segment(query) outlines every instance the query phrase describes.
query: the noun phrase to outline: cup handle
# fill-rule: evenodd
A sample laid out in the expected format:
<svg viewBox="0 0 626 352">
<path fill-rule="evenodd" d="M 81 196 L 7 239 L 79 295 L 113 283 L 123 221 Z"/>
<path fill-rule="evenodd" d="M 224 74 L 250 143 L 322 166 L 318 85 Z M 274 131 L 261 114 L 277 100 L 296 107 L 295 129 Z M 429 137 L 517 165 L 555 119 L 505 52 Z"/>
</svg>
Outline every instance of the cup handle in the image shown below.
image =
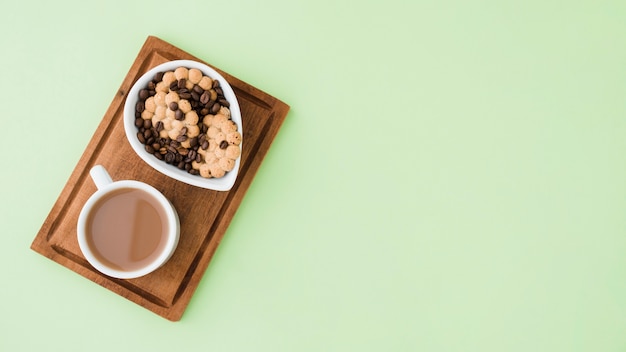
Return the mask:
<svg viewBox="0 0 626 352">
<path fill-rule="evenodd" d="M 98 189 L 100 189 L 114 181 L 112 179 L 106 170 L 102 165 L 95 165 L 90 171 L 90 175 L 95 184 Z"/>
</svg>

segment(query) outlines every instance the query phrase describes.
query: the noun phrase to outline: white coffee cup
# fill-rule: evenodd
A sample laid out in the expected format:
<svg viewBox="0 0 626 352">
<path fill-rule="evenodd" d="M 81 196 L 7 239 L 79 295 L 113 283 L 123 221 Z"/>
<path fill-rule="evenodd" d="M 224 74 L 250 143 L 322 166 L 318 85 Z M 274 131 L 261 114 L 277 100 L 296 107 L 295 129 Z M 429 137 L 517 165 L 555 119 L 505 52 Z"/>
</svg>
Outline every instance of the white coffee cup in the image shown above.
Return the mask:
<svg viewBox="0 0 626 352">
<path fill-rule="evenodd" d="M 103 166 L 97 165 L 90 170 L 90 174 L 98 189 L 86 202 L 79 215 L 77 227 L 77 235 L 80 248 L 87 261 L 97 270 L 104 274 L 114 278 L 129 279 L 144 276 L 156 270 L 168 261 L 176 249 L 180 233 L 180 225 L 177 213 L 170 201 L 160 191 L 145 183 L 134 180 L 113 181 Z"/>
</svg>

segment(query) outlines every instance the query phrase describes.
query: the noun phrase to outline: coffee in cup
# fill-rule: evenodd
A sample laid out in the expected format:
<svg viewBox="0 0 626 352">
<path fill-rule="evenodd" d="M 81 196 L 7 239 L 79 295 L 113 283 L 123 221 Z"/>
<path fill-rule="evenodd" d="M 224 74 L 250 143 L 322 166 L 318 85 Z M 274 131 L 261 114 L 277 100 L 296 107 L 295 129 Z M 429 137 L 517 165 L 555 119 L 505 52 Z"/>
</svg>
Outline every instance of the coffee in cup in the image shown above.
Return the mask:
<svg viewBox="0 0 626 352">
<path fill-rule="evenodd" d="M 180 226 L 178 216 L 173 206 L 162 193 L 146 183 L 130 180 L 113 182 L 106 170 L 102 166 L 98 165 L 91 169 L 90 174 L 98 189 L 88 200 L 80 213 L 77 228 L 79 246 L 88 262 L 97 270 L 111 277 L 126 279 L 143 276 L 159 268 L 171 257 L 178 243 Z"/>
</svg>

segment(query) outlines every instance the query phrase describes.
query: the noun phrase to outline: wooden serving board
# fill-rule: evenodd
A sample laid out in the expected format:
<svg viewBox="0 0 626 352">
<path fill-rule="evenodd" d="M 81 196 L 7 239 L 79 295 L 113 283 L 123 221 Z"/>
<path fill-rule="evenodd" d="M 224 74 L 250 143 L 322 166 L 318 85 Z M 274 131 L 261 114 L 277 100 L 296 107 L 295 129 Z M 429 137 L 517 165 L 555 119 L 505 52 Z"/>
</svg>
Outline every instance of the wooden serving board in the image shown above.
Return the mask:
<svg viewBox="0 0 626 352">
<path fill-rule="evenodd" d="M 31 245 L 32 249 L 77 273 L 167 319 L 174 321 L 180 320 L 212 257 L 289 110 L 289 106 L 277 99 L 214 67 L 231 85 L 238 99 L 242 115 L 244 140 L 239 175 L 232 189 L 226 192 L 214 191 L 191 186 L 164 176 L 150 167 L 135 154 L 126 138 L 123 125 L 123 108 L 127 93 L 135 81 L 149 69 L 164 62 L 179 59 L 201 60 L 151 35 L 146 41 L 62 191 Z M 76 229 L 79 212 L 87 200 L 97 190 L 89 175 L 89 170 L 96 164 L 104 165 L 114 180 L 134 179 L 148 183 L 158 189 L 173 203 L 180 217 L 181 234 L 177 250 L 168 262 L 155 272 L 136 279 L 124 280 L 108 277 L 95 270 L 85 259 L 78 246 Z"/>
</svg>

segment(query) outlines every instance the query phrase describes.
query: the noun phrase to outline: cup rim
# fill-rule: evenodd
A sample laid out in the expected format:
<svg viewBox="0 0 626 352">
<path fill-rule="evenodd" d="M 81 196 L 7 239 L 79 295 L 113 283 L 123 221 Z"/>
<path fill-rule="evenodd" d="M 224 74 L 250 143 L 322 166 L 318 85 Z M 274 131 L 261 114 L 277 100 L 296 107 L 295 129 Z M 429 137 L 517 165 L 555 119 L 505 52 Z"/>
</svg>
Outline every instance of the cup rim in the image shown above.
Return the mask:
<svg viewBox="0 0 626 352">
<path fill-rule="evenodd" d="M 178 244 L 180 233 L 180 225 L 178 215 L 174 207 L 171 203 L 160 191 L 148 184 L 140 181 L 132 180 L 115 181 L 99 189 L 91 195 L 82 208 L 77 223 L 77 237 L 80 249 L 87 261 L 98 271 L 108 276 L 121 279 L 130 279 L 144 276 L 156 270 L 168 261 L 173 254 Z M 98 260 L 88 244 L 86 239 L 87 233 L 86 228 L 86 224 L 89 213 L 97 201 L 112 191 L 124 188 L 130 188 L 139 189 L 148 193 L 157 199 L 165 211 L 168 221 L 167 241 L 162 251 L 157 258 L 142 268 L 130 271 L 120 270 L 111 267 Z"/>
</svg>

